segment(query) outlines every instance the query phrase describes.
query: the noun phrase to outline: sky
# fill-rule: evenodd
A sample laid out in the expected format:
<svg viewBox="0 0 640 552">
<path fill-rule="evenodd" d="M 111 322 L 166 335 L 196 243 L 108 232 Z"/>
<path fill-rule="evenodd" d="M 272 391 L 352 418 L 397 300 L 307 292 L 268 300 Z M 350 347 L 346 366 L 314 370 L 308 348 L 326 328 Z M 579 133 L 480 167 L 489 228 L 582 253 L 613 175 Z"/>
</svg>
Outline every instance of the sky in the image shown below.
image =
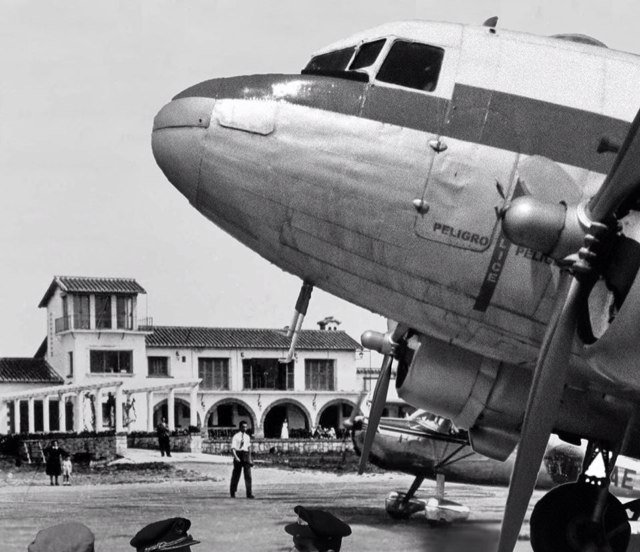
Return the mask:
<svg viewBox="0 0 640 552">
<path fill-rule="evenodd" d="M 152 157 L 150 141 L 153 116 L 177 91 L 209 78 L 258 73 L 298 73 L 316 49 L 358 31 L 392 20 L 426 19 L 478 24 L 497 14 L 500 27 L 546 35 L 573 32 L 592 35 L 613 48 L 640 53 L 640 37 L 635 26 L 640 18 L 640 3 L 555 0 L 530 1 L 466 0 L 430 1 L 380 0 L 240 0 L 58 1 L 0 0 L 0 285 L 0 357 L 33 355 L 46 333 L 46 313 L 37 306 L 54 275 L 134 277 L 148 291 L 139 316 L 151 316 L 158 325 L 282 327 L 290 321 L 301 282 L 250 251 L 201 216 L 165 178 Z M 385 330 L 384 319 L 315 289 L 304 328 L 316 328 L 315 322 L 330 314 L 342 321 L 342 327 L 357 340 L 365 329 Z"/>
</svg>

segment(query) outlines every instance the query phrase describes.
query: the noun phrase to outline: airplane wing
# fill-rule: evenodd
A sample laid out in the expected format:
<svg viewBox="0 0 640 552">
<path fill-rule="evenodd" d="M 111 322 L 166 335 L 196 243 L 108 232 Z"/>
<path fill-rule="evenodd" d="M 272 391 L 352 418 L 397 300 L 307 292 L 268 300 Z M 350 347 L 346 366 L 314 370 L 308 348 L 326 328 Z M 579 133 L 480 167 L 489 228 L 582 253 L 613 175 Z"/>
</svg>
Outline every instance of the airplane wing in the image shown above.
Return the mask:
<svg viewBox="0 0 640 552">
<path fill-rule="evenodd" d="M 636 117 L 610 171 L 600 189 L 589 201 L 581 212 L 572 214 L 570 210 L 558 236 L 542 235 L 541 239 L 553 245 L 552 250 L 575 250 L 574 245 L 584 243 L 562 274 L 555 308 L 541 347 L 527 404 L 516 461 L 512 475 L 499 546 L 499 552 L 510 552 L 514 548 L 534 486 L 539 466 L 558 412 L 571 352 L 580 318 L 588 315 L 587 299 L 594 283 L 607 269 L 606 249 L 608 237 L 617 233 L 619 220 L 636 204 L 640 195 L 640 111 Z M 518 216 L 519 208 L 527 205 L 527 198 L 521 198 L 508 207 L 504 214 L 503 227 L 508 237 L 517 244 L 528 223 Z M 569 215 L 580 220 L 569 220 Z M 515 211 L 509 212 L 515 206 Z"/>
</svg>

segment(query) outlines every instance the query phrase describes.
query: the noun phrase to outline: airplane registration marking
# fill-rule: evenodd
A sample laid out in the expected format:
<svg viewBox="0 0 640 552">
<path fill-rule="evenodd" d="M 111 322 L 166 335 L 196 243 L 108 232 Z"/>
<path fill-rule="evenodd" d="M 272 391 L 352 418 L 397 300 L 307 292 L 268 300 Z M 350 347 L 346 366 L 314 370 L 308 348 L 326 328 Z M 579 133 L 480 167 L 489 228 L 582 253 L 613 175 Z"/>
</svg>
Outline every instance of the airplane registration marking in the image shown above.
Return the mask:
<svg viewBox="0 0 640 552">
<path fill-rule="evenodd" d="M 467 230 L 454 228 L 454 227 L 438 222 L 434 222 L 433 227 L 434 232 L 474 244 L 486 247 L 490 242 L 490 237 L 477 234 Z"/>
<path fill-rule="evenodd" d="M 633 490 L 634 486 L 631 484 L 633 480 L 633 476 L 637 475 L 637 471 L 627 468 L 622 468 L 618 466 L 615 466 L 611 474 L 611 483 L 616 487 L 623 488 L 629 490 Z M 619 477 L 620 472 L 622 472 L 622 478 Z"/>
</svg>

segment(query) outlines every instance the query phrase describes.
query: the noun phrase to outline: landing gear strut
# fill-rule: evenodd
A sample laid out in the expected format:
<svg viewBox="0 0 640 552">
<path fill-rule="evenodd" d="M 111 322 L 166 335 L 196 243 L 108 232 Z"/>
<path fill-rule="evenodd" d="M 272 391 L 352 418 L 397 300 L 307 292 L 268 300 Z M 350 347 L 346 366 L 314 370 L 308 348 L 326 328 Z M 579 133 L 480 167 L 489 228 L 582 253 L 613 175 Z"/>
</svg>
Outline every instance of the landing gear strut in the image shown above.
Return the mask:
<svg viewBox="0 0 640 552">
<path fill-rule="evenodd" d="M 408 519 L 413 513 L 424 511 L 428 521 L 437 524 L 464 520 L 468 518 L 470 511 L 468 507 L 444 498 L 445 475 L 439 472 L 436 477 L 436 495 L 425 499 L 414 498 L 415 494 L 424 480 L 424 476 L 420 475 L 416 477 L 407 493 L 397 492 L 391 492 L 385 502 L 385 508 L 390 517 L 397 519 Z"/>
<path fill-rule="evenodd" d="M 630 527 L 625 508 L 608 490 L 611 473 L 615 464 L 614 454 L 608 446 L 602 443 L 590 442 L 583 463 L 582 473 L 577 482 L 562 485 L 550 491 L 535 506 L 530 520 L 531 536 L 531 544 L 534 552 L 554 552 L 558 551 L 579 552 L 586 550 L 593 552 L 626 552 L 630 537 Z M 592 475 L 595 460 L 604 467 L 604 475 Z"/>
</svg>

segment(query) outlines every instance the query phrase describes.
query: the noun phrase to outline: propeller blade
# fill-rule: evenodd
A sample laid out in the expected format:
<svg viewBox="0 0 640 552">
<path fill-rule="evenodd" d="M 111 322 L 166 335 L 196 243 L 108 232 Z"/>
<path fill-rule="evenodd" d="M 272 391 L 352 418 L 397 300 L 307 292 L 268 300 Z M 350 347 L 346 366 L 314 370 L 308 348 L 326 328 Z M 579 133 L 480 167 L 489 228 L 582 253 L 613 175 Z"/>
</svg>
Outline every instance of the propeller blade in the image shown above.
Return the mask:
<svg viewBox="0 0 640 552">
<path fill-rule="evenodd" d="M 521 438 L 511 478 L 502 526 L 498 552 L 512 552 L 517 540 L 535 484 L 539 468 L 543 459 L 544 453 L 559 410 L 576 329 L 580 300 L 581 284 L 568 273 L 563 271 L 560 277 L 558 296 L 552 317 L 543 340 L 530 391 L 521 434 Z"/>
<path fill-rule="evenodd" d="M 611 169 L 597 193 L 591 198 L 587 206 L 587 212 L 592 220 L 601 222 L 616 211 L 624 204 L 623 210 L 628 208 L 637 201 L 640 194 L 640 112 L 639 110 L 618 153 Z"/>
<path fill-rule="evenodd" d="M 378 379 L 376 383 L 371 407 L 367 424 L 367 428 L 364 441 L 358 470 L 358 474 L 364 473 L 368 458 L 382 413 L 385 405 L 391 374 L 393 359 L 392 355 L 385 355 Z"/>
<path fill-rule="evenodd" d="M 361 406 L 367 394 L 367 392 L 363 390 L 360 394 L 357 402 L 355 407 L 353 408 L 349 417 L 346 421 L 343 422 L 344 427 L 350 430 L 354 427 L 355 419 L 358 414 L 361 410 Z"/>
</svg>

